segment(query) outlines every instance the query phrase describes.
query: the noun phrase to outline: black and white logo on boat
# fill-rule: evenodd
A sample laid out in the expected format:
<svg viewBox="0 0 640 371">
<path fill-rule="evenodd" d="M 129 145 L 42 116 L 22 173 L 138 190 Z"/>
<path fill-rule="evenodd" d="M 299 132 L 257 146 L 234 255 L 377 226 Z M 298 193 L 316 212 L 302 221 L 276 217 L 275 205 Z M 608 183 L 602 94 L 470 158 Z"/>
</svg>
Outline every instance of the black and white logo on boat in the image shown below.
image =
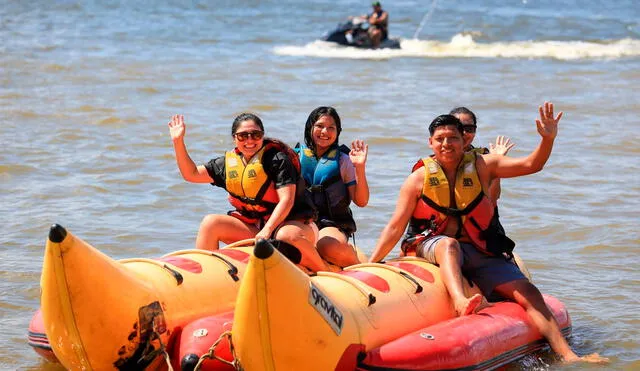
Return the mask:
<svg viewBox="0 0 640 371">
<path fill-rule="evenodd" d="M 331 327 L 337 335 L 341 334 L 343 323 L 343 315 L 335 305 L 315 286 L 311 283 L 309 298 L 309 303 L 318 311 Z"/>
</svg>

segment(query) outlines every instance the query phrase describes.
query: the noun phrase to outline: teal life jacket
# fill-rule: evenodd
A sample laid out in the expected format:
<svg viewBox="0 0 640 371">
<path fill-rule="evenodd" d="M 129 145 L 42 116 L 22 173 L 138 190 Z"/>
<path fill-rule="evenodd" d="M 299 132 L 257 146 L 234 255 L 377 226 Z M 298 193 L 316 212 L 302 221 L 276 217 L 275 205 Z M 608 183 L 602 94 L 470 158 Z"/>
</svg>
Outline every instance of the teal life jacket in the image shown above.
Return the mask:
<svg viewBox="0 0 640 371">
<path fill-rule="evenodd" d="M 318 227 L 321 229 L 328 226 L 336 227 L 342 230 L 349 236 L 356 231 L 356 226 L 349 206 L 351 202 L 347 186 L 343 181 L 340 171 L 340 159 L 341 153 L 349 153 L 350 149 L 344 145 L 331 148 L 320 158 L 316 157 L 312 150 L 298 142 L 295 149 L 296 153 L 300 156 L 301 172 L 306 184 L 306 189 L 314 204 L 318 209 Z"/>
</svg>

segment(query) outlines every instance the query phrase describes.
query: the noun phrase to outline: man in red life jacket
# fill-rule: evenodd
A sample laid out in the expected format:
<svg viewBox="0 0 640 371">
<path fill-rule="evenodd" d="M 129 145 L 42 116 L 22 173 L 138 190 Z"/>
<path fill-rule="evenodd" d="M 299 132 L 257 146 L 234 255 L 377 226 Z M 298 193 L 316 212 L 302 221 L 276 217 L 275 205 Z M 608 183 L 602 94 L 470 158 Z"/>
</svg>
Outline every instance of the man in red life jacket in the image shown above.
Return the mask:
<svg viewBox="0 0 640 371">
<path fill-rule="evenodd" d="M 549 342 L 553 350 L 566 361 L 606 362 L 608 360 L 596 354 L 580 357 L 573 352 L 560 331 L 557 323 L 547 307 L 539 290 L 524 276 L 513 262 L 504 258 L 502 253 L 510 241 L 496 229 L 493 201 L 486 196 L 488 186 L 494 179 L 516 177 L 531 174 L 541 170 L 550 156 L 562 112 L 554 117 L 552 102 L 545 102 L 543 107 L 539 107 L 540 118 L 536 120 L 537 130 L 541 137 L 538 147 L 526 157 L 516 158 L 492 154 L 465 153 L 464 148 L 468 145 L 463 138 L 463 128 L 459 119 L 451 115 L 439 115 L 429 126 L 429 145 L 434 153 L 433 157 L 426 157 L 418 163 L 401 188 L 395 212 L 381 234 L 370 261 L 379 262 L 391 251 L 402 235 L 408 224 L 407 232 L 410 242 L 403 243 L 403 254 L 414 254 L 440 266 L 443 281 L 452 298 L 457 314 L 464 315 L 474 313 L 487 301 L 479 294 L 467 299 L 463 289 L 463 273 L 477 284 L 485 296 L 495 295 L 515 301 L 523 307 L 540 332 Z"/>
</svg>

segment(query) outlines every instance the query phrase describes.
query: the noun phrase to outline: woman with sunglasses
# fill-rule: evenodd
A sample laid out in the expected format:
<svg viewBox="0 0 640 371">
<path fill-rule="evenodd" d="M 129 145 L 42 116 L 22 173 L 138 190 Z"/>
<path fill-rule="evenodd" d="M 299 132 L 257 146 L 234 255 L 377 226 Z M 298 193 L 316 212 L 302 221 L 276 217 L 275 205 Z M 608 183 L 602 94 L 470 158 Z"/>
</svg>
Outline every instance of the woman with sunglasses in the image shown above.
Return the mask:
<svg viewBox="0 0 640 371">
<path fill-rule="evenodd" d="M 314 247 L 318 229 L 311 220 L 315 217 L 312 205 L 304 203 L 304 188 L 297 185 L 301 183 L 298 160 L 290 147 L 277 140 L 264 137 L 264 127 L 260 117 L 250 113 L 243 113 L 236 117 L 232 125 L 231 132 L 236 148 L 204 164 L 196 166 L 187 151 L 184 140 L 186 126 L 182 115 L 175 115 L 169 123 L 170 133 L 174 147 L 178 167 L 184 179 L 194 183 L 208 183 L 225 189 L 229 194 L 229 200 L 234 209 L 226 215 L 212 214 L 205 216 L 200 225 L 196 242 L 196 248 L 210 250 L 219 249 L 219 242 L 229 244 L 240 240 L 254 238 L 274 238 L 296 247 L 302 255 L 300 264 L 314 271 L 327 269 L 327 265 L 320 257 Z"/>
<path fill-rule="evenodd" d="M 301 169 L 308 191 L 318 212 L 317 224 L 319 229 L 319 237 L 316 245 L 319 253 L 327 261 L 338 266 L 343 267 L 359 263 L 358 253 L 354 247 L 348 244 L 348 240 L 357 229 L 349 206 L 352 201 L 360 207 L 366 206 L 369 199 L 369 189 L 365 172 L 368 147 L 362 139 L 353 141 L 350 148 L 339 145 L 338 140 L 342 129 L 340 117 L 333 107 L 318 107 L 310 113 L 306 122 L 304 135 L 305 145 L 297 145 L 295 150 L 300 155 Z"/>
<path fill-rule="evenodd" d="M 495 143 L 490 143 L 489 148 L 483 147 L 476 148 L 472 144 L 477 128 L 477 121 L 476 116 L 472 111 L 465 107 L 457 107 L 450 111 L 450 114 L 459 119 L 463 125 L 463 139 L 466 146 L 464 151 L 474 151 L 480 154 L 494 154 L 505 155 L 516 145 L 510 141 L 510 138 L 506 138 L 503 136 L 498 136 Z M 497 179 L 489 185 L 489 197 L 496 205 L 501 193 L 500 179 Z"/>
</svg>

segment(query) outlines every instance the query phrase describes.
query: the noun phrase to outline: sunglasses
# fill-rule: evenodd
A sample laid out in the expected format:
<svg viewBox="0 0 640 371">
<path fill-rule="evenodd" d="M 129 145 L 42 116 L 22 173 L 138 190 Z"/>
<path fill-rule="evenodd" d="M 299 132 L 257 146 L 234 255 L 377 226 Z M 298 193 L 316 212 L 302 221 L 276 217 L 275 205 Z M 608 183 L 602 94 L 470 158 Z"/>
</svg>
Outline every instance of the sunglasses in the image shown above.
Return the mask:
<svg viewBox="0 0 640 371">
<path fill-rule="evenodd" d="M 476 131 L 477 126 L 475 125 L 463 125 L 463 131 L 469 133 L 475 133 Z"/>
<path fill-rule="evenodd" d="M 239 141 L 242 142 L 250 138 L 253 140 L 258 140 L 262 139 L 264 135 L 264 131 L 252 131 L 248 132 L 238 132 L 234 134 L 235 138 Z"/>
</svg>

